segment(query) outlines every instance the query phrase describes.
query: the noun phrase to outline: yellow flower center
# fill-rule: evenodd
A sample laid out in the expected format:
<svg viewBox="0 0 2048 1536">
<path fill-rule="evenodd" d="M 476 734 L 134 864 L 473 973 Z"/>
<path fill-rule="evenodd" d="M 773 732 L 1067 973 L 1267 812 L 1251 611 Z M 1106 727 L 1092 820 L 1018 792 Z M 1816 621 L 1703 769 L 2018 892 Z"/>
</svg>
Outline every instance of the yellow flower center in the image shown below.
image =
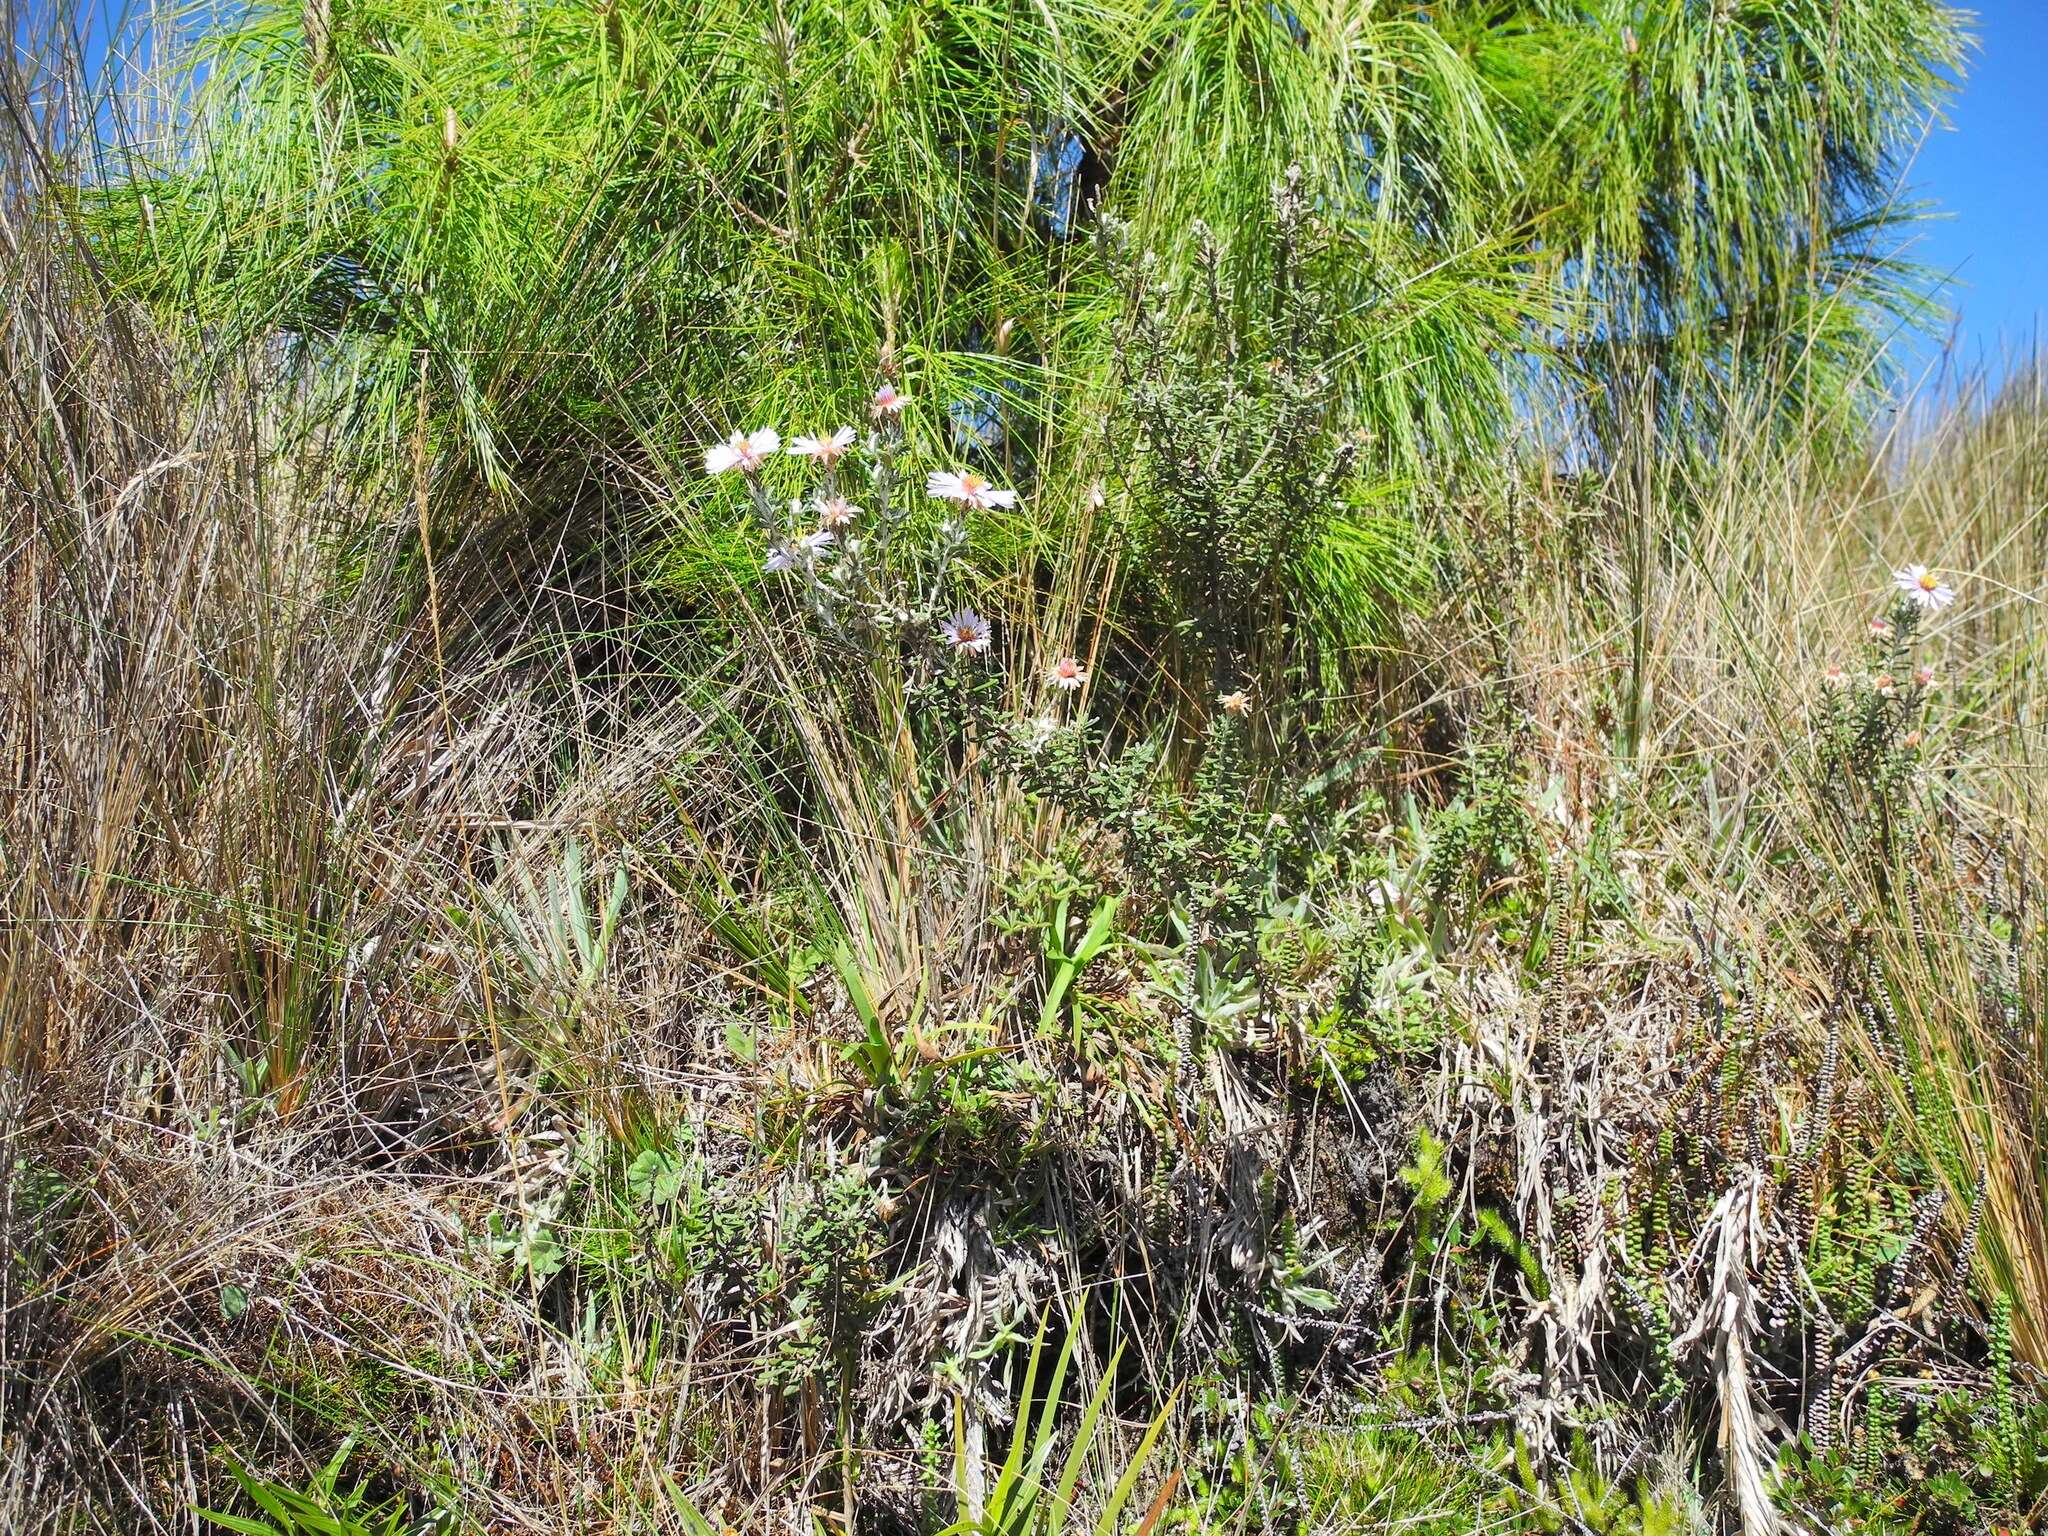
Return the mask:
<svg viewBox="0 0 2048 1536">
<path fill-rule="evenodd" d="M 1939 583 L 1938 577 L 1930 571 L 1922 573 L 1918 579 L 1918 585 L 1924 591 L 1932 592 L 1938 587 Z"/>
</svg>

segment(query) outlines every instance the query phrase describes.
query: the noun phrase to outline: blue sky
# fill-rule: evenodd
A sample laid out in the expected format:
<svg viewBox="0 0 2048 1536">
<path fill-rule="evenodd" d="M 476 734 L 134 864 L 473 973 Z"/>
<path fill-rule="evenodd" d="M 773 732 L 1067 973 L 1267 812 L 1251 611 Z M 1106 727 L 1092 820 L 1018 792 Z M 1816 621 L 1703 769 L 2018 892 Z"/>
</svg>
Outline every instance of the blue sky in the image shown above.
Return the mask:
<svg viewBox="0 0 2048 1536">
<path fill-rule="evenodd" d="M 1938 204 L 1942 217 L 1923 225 L 1910 253 L 1914 259 L 1954 278 L 1945 298 L 1956 317 L 1956 337 L 1964 361 L 1996 366 L 2006 354 L 2023 350 L 2048 326 L 2048 0 L 1973 0 L 1979 48 L 1971 58 L 1965 83 L 1950 105 L 1948 127 L 1935 127 L 1909 171 L 1911 191 Z M 1917 346 L 1908 355 L 1926 359 L 1932 349 Z"/>
</svg>

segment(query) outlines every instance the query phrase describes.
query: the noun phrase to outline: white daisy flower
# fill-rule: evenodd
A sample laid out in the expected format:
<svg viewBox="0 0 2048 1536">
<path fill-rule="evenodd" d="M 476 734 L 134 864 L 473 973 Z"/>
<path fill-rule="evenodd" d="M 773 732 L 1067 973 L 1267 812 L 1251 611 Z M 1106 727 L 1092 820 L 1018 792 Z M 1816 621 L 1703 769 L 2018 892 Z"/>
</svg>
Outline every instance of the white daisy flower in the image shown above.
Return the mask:
<svg viewBox="0 0 2048 1536">
<path fill-rule="evenodd" d="M 1838 665 L 1831 665 L 1822 673 L 1822 680 L 1824 684 L 1832 688 L 1842 687 L 1846 680 L 1846 674 L 1843 668 Z"/>
<path fill-rule="evenodd" d="M 763 562 L 764 573 L 773 574 L 792 569 L 796 563 L 796 554 L 787 544 L 772 546 Z"/>
<path fill-rule="evenodd" d="M 1239 717 L 1247 717 L 1252 713 L 1253 704 L 1249 692 L 1239 689 L 1224 694 L 1219 697 L 1218 703 L 1226 713 Z"/>
<path fill-rule="evenodd" d="M 822 527 L 829 529 L 840 529 L 852 523 L 863 510 L 843 497 L 836 496 L 818 501 L 816 507 Z"/>
<path fill-rule="evenodd" d="M 799 457 L 815 458 L 822 464 L 829 466 L 836 463 L 853 443 L 856 434 L 851 426 L 840 428 L 829 436 L 821 437 L 804 435 L 794 438 L 788 452 Z"/>
<path fill-rule="evenodd" d="M 1894 678 L 1889 674 L 1880 674 L 1872 679 L 1872 687 L 1879 695 L 1888 698 L 1896 696 L 1897 686 Z"/>
<path fill-rule="evenodd" d="M 707 473 L 715 475 L 737 468 L 749 475 L 757 473 L 766 457 L 775 453 L 780 447 L 780 436 L 773 428 L 761 428 L 748 432 L 736 432 L 726 443 L 715 445 L 706 451 L 705 462 Z"/>
<path fill-rule="evenodd" d="M 1053 686 L 1067 692 L 1078 691 L 1086 681 L 1089 672 L 1076 658 L 1069 656 L 1058 659 L 1049 670 L 1047 680 Z"/>
<path fill-rule="evenodd" d="M 1887 641 L 1893 638 L 1894 632 L 1892 624 L 1881 616 L 1869 620 L 1868 633 L 1873 640 L 1882 641 Z"/>
<path fill-rule="evenodd" d="M 796 540 L 796 549 L 806 556 L 815 557 L 831 546 L 835 541 L 835 535 L 829 530 L 821 529 L 803 535 Z"/>
<path fill-rule="evenodd" d="M 892 385 L 884 384 L 876 391 L 871 404 L 871 412 L 877 419 L 901 414 L 909 398 L 899 393 Z"/>
<path fill-rule="evenodd" d="M 969 607 L 958 611 L 945 621 L 941 628 L 941 636 L 949 646 L 956 651 L 977 655 L 986 654 L 992 640 L 992 630 L 988 621 Z"/>
<path fill-rule="evenodd" d="M 928 475 L 927 492 L 930 497 L 951 500 L 973 509 L 1006 508 L 1014 506 L 1016 498 L 1015 490 L 995 488 L 992 483 L 971 471 L 963 470 L 958 472 L 936 471 Z"/>
<path fill-rule="evenodd" d="M 1923 565 L 1914 564 L 1893 572 L 1893 578 L 1896 589 L 1924 613 L 1938 613 L 1954 601 L 1956 594 L 1952 587 L 1942 582 L 1938 575 Z"/>
<path fill-rule="evenodd" d="M 1915 685 L 1923 689 L 1932 688 L 1937 682 L 1937 675 L 1934 668 L 1923 665 L 1916 668 L 1913 677 Z"/>
</svg>

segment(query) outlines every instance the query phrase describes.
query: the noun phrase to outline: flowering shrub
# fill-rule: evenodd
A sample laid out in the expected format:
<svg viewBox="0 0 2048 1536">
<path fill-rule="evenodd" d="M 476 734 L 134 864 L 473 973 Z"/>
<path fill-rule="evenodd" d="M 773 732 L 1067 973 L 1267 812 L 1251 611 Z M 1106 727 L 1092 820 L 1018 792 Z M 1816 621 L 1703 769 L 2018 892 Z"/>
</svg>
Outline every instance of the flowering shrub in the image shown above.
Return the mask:
<svg viewBox="0 0 2048 1536">
<path fill-rule="evenodd" d="M 704 453 L 708 475 L 740 474 L 764 545 L 763 573 L 789 578 L 823 637 L 874 646 L 907 635 L 970 659 L 987 655 L 994 636 L 989 622 L 972 608 L 961 607 L 942 618 L 954 562 L 966 544 L 965 513 L 1014 507 L 1018 494 L 967 468 L 929 471 L 924 494 L 958 509 L 921 548 L 905 537 L 914 507 L 903 485 L 907 397 L 887 382 L 874 393 L 866 439 L 852 426 L 793 437 L 786 448 L 773 427 L 737 433 Z M 788 497 L 774 485 L 769 460 L 778 455 L 807 464 L 811 482 Z"/>
<path fill-rule="evenodd" d="M 1817 757 L 1822 778 L 1846 793 L 1864 792 L 1880 803 L 1892 799 L 1902 787 L 1925 748 L 1925 707 L 1940 683 L 1935 669 L 1916 660 L 1916 643 L 1925 622 L 1955 601 L 1955 589 L 1927 568 L 1915 563 L 1893 573 L 1894 596 L 1885 613 L 1871 619 L 1867 627 L 1868 665 L 1855 671 L 1832 665 L 1823 674 Z"/>
<path fill-rule="evenodd" d="M 1285 354 L 1276 364 L 1220 374 L 1180 351 L 1185 344 L 1207 349 L 1232 321 L 1214 281 L 1222 253 L 1207 249 L 1212 301 L 1199 314 L 1192 344 L 1163 307 L 1136 322 L 1130 389 L 1147 504 L 1156 515 L 1139 536 L 1158 552 L 1177 600 L 1197 610 L 1196 642 L 1214 662 L 1217 681 L 1191 779 L 1183 786 L 1161 771 L 1162 743 L 1143 739 L 1111 754 L 1082 704 L 1091 669 L 1074 655 L 1054 656 L 1041 675 L 1051 708 L 1020 719 L 993 656 L 995 626 L 979 609 L 959 601 L 958 561 L 971 515 L 1015 507 L 1019 495 L 968 466 L 925 470 L 923 495 L 949 508 L 931 539 L 908 537 L 913 503 L 902 394 L 886 383 L 874 397 L 865 434 L 848 427 L 785 439 L 771 427 L 742 432 L 705 450 L 706 473 L 741 477 L 764 544 L 763 570 L 798 594 L 820 637 L 852 643 L 867 655 L 899 662 L 905 647 L 920 660 L 907 686 L 946 735 L 965 729 L 1027 795 L 1063 812 L 1130 884 L 1123 921 L 1178 940 L 1190 976 L 1208 976 L 1216 986 L 1247 986 L 1260 968 L 1259 939 L 1292 864 L 1307 858 L 1302 837 L 1324 821 L 1315 793 L 1258 783 L 1249 749 L 1260 704 L 1242 666 L 1249 627 L 1275 594 L 1276 565 L 1319 527 L 1317 507 L 1352 455 L 1327 431 L 1326 378 L 1304 362 L 1317 332 L 1299 270 L 1307 215 L 1294 182 L 1276 198 L 1275 287 L 1290 298 L 1272 342 Z M 1188 446 L 1215 461 L 1206 473 L 1167 447 L 1181 421 Z M 1212 407 L 1222 415 L 1202 447 L 1195 425 Z M 1089 494 L 1096 511 L 1107 499 L 1099 483 Z M 804 463 L 798 479 L 778 459 Z"/>
</svg>

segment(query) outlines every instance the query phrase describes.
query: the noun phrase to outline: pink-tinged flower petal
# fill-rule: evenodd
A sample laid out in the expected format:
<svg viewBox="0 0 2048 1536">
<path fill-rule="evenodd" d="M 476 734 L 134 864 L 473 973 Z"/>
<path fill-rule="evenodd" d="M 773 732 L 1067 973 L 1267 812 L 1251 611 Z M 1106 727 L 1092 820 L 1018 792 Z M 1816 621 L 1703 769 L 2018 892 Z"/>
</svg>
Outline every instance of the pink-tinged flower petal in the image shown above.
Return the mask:
<svg viewBox="0 0 2048 1536">
<path fill-rule="evenodd" d="M 995 488 L 987 479 L 970 470 L 931 472 L 927 478 L 927 494 L 934 498 L 950 500 L 974 509 L 1015 506 L 1016 494 L 1013 490 Z"/>
<path fill-rule="evenodd" d="M 800 436 L 794 439 L 788 451 L 795 456 L 814 458 L 827 465 L 835 463 L 852 444 L 855 435 L 852 427 L 844 427 L 827 436 Z"/>
<path fill-rule="evenodd" d="M 1078 691 L 1086 682 L 1089 671 L 1075 658 L 1070 656 L 1058 659 L 1048 671 L 1047 680 L 1055 687 L 1068 692 Z"/>
<path fill-rule="evenodd" d="M 992 630 L 987 620 L 970 608 L 959 610 L 941 625 L 941 636 L 953 650 L 979 656 L 986 653 L 992 641 Z"/>
<path fill-rule="evenodd" d="M 1951 604 L 1956 596 L 1955 590 L 1941 580 L 1939 576 L 1924 565 L 1912 564 L 1893 572 L 1894 584 L 1898 591 L 1924 613 L 1938 613 Z"/>
<path fill-rule="evenodd" d="M 759 428 L 749 432 L 735 432 L 726 443 L 714 446 L 706 451 L 706 471 L 714 475 L 736 468 L 749 475 L 758 472 L 764 459 L 777 451 L 781 445 L 779 435 L 773 428 Z"/>
</svg>

